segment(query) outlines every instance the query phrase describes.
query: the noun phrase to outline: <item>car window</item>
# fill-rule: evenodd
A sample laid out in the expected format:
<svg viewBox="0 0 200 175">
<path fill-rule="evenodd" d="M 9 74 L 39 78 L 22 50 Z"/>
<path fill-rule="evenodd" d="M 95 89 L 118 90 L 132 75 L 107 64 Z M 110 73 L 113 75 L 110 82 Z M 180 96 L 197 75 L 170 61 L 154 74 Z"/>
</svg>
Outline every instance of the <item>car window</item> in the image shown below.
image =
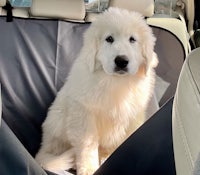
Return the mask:
<svg viewBox="0 0 200 175">
<path fill-rule="evenodd" d="M 109 2 L 109 0 L 83 0 L 85 1 L 86 11 L 89 12 L 94 12 L 98 13 L 103 11 L 108 8 Z"/>
</svg>

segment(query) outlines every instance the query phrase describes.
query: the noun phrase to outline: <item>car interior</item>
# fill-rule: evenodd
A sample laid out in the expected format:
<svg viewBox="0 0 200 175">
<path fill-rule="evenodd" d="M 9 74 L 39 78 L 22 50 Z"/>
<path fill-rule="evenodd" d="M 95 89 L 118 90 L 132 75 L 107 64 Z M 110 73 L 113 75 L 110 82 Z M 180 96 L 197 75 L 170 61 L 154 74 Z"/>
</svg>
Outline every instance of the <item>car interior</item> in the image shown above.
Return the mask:
<svg viewBox="0 0 200 175">
<path fill-rule="evenodd" d="M 199 19 L 197 6 L 198 2 L 191 0 L 100 0 L 36 0 L 28 1 L 0 0 L 0 171 L 2 175 L 25 175 L 54 174 L 43 169 L 37 163 L 34 158 L 40 146 L 42 133 L 41 126 L 46 116 L 47 112 L 57 93 L 63 85 L 74 61 L 79 53 L 83 43 L 83 34 L 99 14 L 111 6 L 140 12 L 152 29 L 156 39 L 155 51 L 159 59 L 159 64 L 156 70 L 156 82 L 154 94 L 148 106 L 146 122 L 123 143 L 101 166 L 94 175 L 164 175 L 200 175 L 200 136 L 199 132 L 200 126 L 200 71 L 199 27 L 198 23 Z M 73 170 L 69 172 L 62 172 L 59 174 L 73 174 L 77 173 Z"/>
</svg>

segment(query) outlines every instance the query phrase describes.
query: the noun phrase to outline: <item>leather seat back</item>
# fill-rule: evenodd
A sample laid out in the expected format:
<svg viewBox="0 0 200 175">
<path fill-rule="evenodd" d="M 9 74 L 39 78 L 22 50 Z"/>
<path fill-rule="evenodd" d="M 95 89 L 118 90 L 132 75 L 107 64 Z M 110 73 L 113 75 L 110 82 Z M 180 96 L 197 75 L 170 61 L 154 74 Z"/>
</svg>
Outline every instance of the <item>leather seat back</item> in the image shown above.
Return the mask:
<svg viewBox="0 0 200 175">
<path fill-rule="evenodd" d="M 200 130 L 200 55 L 200 48 L 191 52 L 185 62 L 182 69 L 179 79 L 177 89 L 175 95 L 173 106 L 173 138 L 174 146 L 175 160 L 177 175 L 191 175 L 193 172 L 195 162 L 200 151 L 200 136 L 199 132 Z"/>
</svg>

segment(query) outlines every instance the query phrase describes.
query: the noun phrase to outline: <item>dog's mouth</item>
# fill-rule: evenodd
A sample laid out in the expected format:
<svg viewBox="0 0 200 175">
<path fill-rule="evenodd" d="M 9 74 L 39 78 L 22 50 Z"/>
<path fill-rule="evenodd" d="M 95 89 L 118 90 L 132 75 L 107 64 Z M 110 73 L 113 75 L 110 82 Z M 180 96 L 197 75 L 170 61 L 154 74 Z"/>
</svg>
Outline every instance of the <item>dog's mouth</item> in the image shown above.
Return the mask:
<svg viewBox="0 0 200 175">
<path fill-rule="evenodd" d="M 128 68 L 127 67 L 122 69 L 122 68 L 117 67 L 116 66 L 114 70 L 115 74 L 123 75 L 128 73 Z"/>
</svg>

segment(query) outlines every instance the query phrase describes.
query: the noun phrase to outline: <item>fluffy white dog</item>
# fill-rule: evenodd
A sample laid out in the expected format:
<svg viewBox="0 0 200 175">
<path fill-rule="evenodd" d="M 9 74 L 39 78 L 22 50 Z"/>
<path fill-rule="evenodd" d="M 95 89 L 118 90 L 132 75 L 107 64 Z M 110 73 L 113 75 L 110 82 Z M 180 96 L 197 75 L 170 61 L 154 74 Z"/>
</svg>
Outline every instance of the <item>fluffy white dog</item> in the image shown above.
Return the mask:
<svg viewBox="0 0 200 175">
<path fill-rule="evenodd" d="M 116 8 L 111 8 L 96 19 L 91 25 L 84 35 L 84 44 L 79 56 L 76 60 L 64 85 L 49 110 L 48 115 L 43 125 L 43 138 L 41 148 L 37 154 L 36 159 L 45 169 L 56 172 L 58 170 L 65 170 L 73 167 L 77 169 L 77 175 L 91 175 L 99 167 L 99 163 L 101 159 L 109 155 L 132 133 L 144 122 L 147 104 L 152 94 L 155 80 L 155 73 L 153 68 L 157 66 L 158 61 L 154 49 L 155 39 L 150 28 L 146 23 L 142 16 L 138 13 Z"/>
</svg>

